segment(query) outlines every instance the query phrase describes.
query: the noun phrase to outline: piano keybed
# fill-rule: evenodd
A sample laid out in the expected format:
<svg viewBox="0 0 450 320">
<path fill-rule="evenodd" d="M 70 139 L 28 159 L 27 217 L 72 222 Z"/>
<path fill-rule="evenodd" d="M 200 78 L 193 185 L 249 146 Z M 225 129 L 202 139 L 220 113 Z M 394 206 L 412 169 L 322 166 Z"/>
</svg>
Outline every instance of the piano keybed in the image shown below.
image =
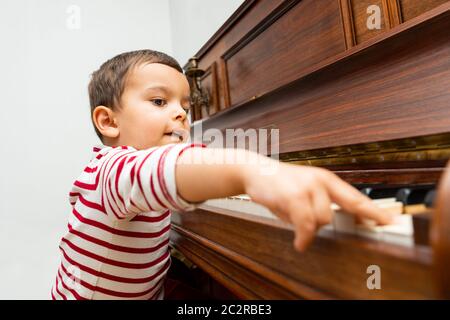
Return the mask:
<svg viewBox="0 0 450 320">
<path fill-rule="evenodd" d="M 332 223 L 321 227 L 318 231 L 319 237 L 322 232 L 332 232 L 348 234 L 373 240 L 410 247 L 421 244 L 416 241 L 414 236 L 415 222 L 415 215 L 425 214 L 431 210 L 432 202 L 432 197 L 435 191 L 432 187 L 409 188 L 395 188 L 395 196 L 386 198 L 380 198 L 383 194 L 394 195 L 393 190 L 388 190 L 378 189 L 378 192 L 368 192 L 368 188 L 361 189 L 361 192 L 376 198 L 372 200 L 380 209 L 390 211 L 394 216 L 393 224 L 382 226 L 376 225 L 371 221 L 359 221 L 353 216 L 346 213 L 336 204 L 332 204 L 331 208 L 334 213 Z M 208 209 L 217 208 L 228 210 L 242 214 L 253 215 L 270 219 L 280 220 L 279 218 L 268 209 L 260 204 L 253 202 L 248 195 L 243 194 L 227 198 L 207 200 L 204 204 Z M 421 231 L 429 225 L 420 225 Z M 287 228 L 291 228 L 289 224 L 281 222 Z"/>
</svg>

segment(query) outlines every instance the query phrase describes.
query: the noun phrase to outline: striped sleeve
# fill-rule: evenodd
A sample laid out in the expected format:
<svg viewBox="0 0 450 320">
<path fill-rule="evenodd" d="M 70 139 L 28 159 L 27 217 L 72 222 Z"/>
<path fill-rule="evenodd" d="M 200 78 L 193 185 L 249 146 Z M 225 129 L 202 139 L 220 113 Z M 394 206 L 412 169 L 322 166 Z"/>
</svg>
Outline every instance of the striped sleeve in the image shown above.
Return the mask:
<svg viewBox="0 0 450 320">
<path fill-rule="evenodd" d="M 138 151 L 117 148 L 112 150 L 110 155 L 105 158 L 100 180 L 102 187 L 102 203 L 108 216 L 114 219 L 126 219 L 143 212 L 164 210 L 189 211 L 194 209 L 198 204 L 190 203 L 182 199 L 177 192 L 175 177 L 175 168 L 178 157 L 186 150 L 193 147 L 206 147 L 200 144 L 172 144 Z"/>
</svg>

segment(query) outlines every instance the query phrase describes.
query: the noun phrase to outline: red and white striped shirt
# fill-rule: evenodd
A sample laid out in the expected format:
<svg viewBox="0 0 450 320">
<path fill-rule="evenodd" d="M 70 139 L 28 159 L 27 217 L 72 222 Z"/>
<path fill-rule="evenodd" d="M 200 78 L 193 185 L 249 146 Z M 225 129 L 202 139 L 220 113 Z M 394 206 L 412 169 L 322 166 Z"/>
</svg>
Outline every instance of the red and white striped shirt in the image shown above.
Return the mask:
<svg viewBox="0 0 450 320">
<path fill-rule="evenodd" d="M 182 143 L 162 146 L 139 151 L 130 146 L 112 147 L 102 146 L 93 148 L 94 154 L 90 162 L 73 185 L 69 196 L 72 209 L 68 225 L 68 231 L 60 241 L 61 263 L 51 293 L 52 299 L 161 299 L 163 295 L 163 287 L 165 275 L 170 265 L 169 238 L 171 210 L 182 211 L 193 210 L 197 205 L 184 201 L 177 193 L 175 178 L 175 167 L 177 159 L 182 152 L 191 147 L 204 147 L 204 145 Z"/>
</svg>

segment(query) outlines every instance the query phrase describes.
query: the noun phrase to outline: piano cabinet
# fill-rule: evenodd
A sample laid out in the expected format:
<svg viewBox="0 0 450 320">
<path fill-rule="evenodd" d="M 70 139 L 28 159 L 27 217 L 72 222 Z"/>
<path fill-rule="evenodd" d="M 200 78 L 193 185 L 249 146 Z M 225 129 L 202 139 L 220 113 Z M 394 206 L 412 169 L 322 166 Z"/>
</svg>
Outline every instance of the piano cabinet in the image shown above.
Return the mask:
<svg viewBox="0 0 450 320">
<path fill-rule="evenodd" d="M 404 246 L 325 229 L 320 231 L 311 247 L 304 253 L 297 253 L 292 246 L 293 233 L 290 227 L 278 220 L 205 205 L 189 213 L 174 212 L 172 216 L 171 245 L 195 272 L 224 290 L 208 290 L 214 298 L 234 297 L 245 299 L 419 299 L 450 298 L 450 220 L 450 175 L 446 169 L 450 154 L 450 1 L 392 0 L 367 1 L 363 0 L 247 0 L 238 9 L 197 53 L 198 67 L 206 71 L 200 79 L 188 79 L 197 82 L 208 92 L 210 104 L 202 109 L 192 106 L 192 131 L 201 126 L 203 131 L 212 128 L 224 131 L 228 128 L 279 128 L 279 140 L 276 144 L 280 161 L 301 165 L 313 165 L 330 169 L 349 183 L 361 188 L 434 185 L 438 191 L 435 206 L 420 221 L 424 227 L 415 234 L 422 240 L 411 246 Z M 379 12 L 368 4 L 379 7 L 380 28 L 368 28 L 368 20 Z M 371 276 L 379 271 L 381 288 L 370 287 Z M 192 66 L 188 63 L 183 67 L 188 71 Z"/>
<path fill-rule="evenodd" d="M 256 99 L 327 66 L 335 61 L 357 54 L 373 44 L 400 33 L 404 29 L 421 28 L 431 15 L 445 13 L 449 0 L 323 0 L 247 0 L 238 9 L 195 55 L 199 60 L 199 67 L 206 71 L 200 82 L 208 89 L 210 97 L 214 102 L 209 110 L 192 110 L 192 120 L 205 119 L 222 110 L 234 107 Z M 380 7 L 380 29 L 369 29 L 367 25 L 371 15 L 366 12 L 371 4 Z M 437 35 L 425 39 L 437 42 L 441 41 Z M 387 52 L 377 59 L 389 58 L 391 52 Z M 404 43 L 406 39 L 394 40 L 397 46 Z M 394 67 L 390 72 L 397 73 L 402 70 Z M 416 51 L 423 45 L 416 44 Z M 398 47 L 397 58 L 401 52 Z M 189 63 L 183 67 L 189 69 Z M 403 45 L 410 48 L 409 43 Z"/>
</svg>

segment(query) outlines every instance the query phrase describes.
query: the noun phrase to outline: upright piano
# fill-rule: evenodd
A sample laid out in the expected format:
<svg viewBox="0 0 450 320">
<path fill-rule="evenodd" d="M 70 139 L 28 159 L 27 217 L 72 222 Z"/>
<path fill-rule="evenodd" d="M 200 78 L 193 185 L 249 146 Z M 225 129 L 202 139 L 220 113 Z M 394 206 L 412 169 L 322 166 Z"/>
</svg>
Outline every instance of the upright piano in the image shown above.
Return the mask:
<svg viewBox="0 0 450 320">
<path fill-rule="evenodd" d="M 364 228 L 343 217 L 320 230 L 312 245 L 303 254 L 293 250 L 293 230 L 245 195 L 208 201 L 193 212 L 185 213 L 174 212 L 171 233 L 171 245 L 174 255 L 199 280 L 195 282 L 215 298 L 268 299 L 429 299 L 450 298 L 450 179 L 445 170 L 450 153 L 450 1 L 441 0 L 246 0 L 184 67 L 191 83 L 193 131 L 201 125 L 203 131 L 210 129 L 279 129 L 279 138 L 276 147 L 278 160 L 294 164 L 318 166 L 329 169 L 376 201 L 392 201 L 399 205 L 406 224 L 400 229 Z M 378 283 L 373 283 L 373 276 L 378 276 Z"/>
</svg>

